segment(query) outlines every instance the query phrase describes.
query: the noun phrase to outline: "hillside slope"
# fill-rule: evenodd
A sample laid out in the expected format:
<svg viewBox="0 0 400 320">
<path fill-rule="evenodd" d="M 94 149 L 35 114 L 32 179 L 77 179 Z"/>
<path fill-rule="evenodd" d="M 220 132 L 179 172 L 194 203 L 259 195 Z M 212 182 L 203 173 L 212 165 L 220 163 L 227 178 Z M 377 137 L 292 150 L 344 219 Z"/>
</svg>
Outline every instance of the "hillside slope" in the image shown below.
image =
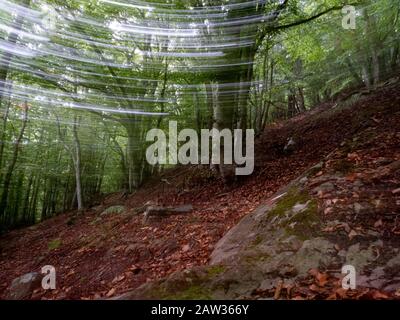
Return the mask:
<svg viewBox="0 0 400 320">
<path fill-rule="evenodd" d="M 227 233 L 218 243 L 211 256 L 210 266 L 191 270 L 185 273 L 177 273 L 163 280 L 145 285 L 136 290 L 118 298 L 123 299 L 147 298 L 226 299 L 333 299 L 398 298 L 400 294 L 400 225 L 398 218 L 400 211 L 400 122 L 399 97 L 393 97 L 390 90 L 382 90 L 379 94 L 360 101 L 352 109 L 353 119 L 358 117 L 360 126 L 350 138 L 344 138 L 343 142 L 319 163 L 308 170 L 267 200 Z M 353 266 L 357 273 L 355 290 L 346 291 L 341 286 L 342 268 L 345 264 Z M 334 114 L 329 119 L 336 121 Z"/>
<path fill-rule="evenodd" d="M 337 104 L 326 104 L 288 121 L 269 126 L 256 143 L 256 171 L 252 177 L 239 181 L 229 190 L 204 167 L 179 167 L 151 180 L 138 192 L 127 198 L 120 194 L 111 195 L 100 204 L 81 215 L 67 213 L 32 227 L 11 232 L 0 238 L 0 297 L 7 297 L 12 280 L 23 274 L 39 270 L 44 265 L 56 266 L 58 289 L 53 291 L 36 290 L 30 298 L 85 299 L 118 297 L 131 298 L 260 298 L 268 297 L 309 298 L 345 297 L 338 287 L 338 274 L 343 263 L 352 262 L 360 272 L 360 290 L 354 293 L 354 297 L 365 295 L 395 296 L 400 278 L 399 234 L 400 194 L 400 84 L 389 84 L 374 92 Z M 149 201 L 162 205 L 192 204 L 194 210 L 189 214 L 169 216 L 151 223 L 145 223 L 138 209 Z M 292 154 L 282 152 L 286 141 L 292 137 L 297 143 Z"/>
</svg>

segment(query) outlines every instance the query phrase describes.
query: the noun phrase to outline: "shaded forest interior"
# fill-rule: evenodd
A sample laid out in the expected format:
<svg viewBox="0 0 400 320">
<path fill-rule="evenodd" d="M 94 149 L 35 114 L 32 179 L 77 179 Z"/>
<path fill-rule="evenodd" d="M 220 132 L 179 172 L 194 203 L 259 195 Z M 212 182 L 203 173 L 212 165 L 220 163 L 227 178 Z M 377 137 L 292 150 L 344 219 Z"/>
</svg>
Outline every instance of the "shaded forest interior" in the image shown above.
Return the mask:
<svg viewBox="0 0 400 320">
<path fill-rule="evenodd" d="M 167 129 L 169 120 L 177 120 L 179 128 L 210 129 L 253 128 L 259 135 L 268 123 L 291 117 L 324 102 L 333 101 L 344 91 L 351 93 L 352 89 L 372 88 L 399 71 L 399 7 L 394 1 L 360 1 L 356 11 L 355 29 L 345 29 L 342 25 L 346 13 L 340 1 L 315 1 L 305 4 L 299 1 L 273 1 L 237 2 L 219 7 L 216 0 L 205 3 L 173 1 L 169 6 L 150 2 L 145 6 L 101 3 L 95 7 L 91 1 L 24 1 L 6 4 L 2 9 L 2 46 L 0 84 L 2 116 L 0 154 L 0 217 L 2 230 L 33 224 L 65 211 L 89 207 L 107 193 L 124 189 L 127 194 L 136 191 L 149 177 L 162 173 L 169 165 L 149 165 L 144 155 L 149 143 L 145 141 L 146 132 L 153 128 Z M 194 5 L 193 14 L 185 15 L 190 5 Z M 219 171 L 223 179 L 226 174 L 222 165 Z M 43 9 L 49 18 L 43 18 Z"/>
<path fill-rule="evenodd" d="M 358 167 L 366 168 L 365 159 L 387 158 L 387 174 L 370 179 L 383 181 L 380 189 L 385 196 L 388 212 L 398 212 L 398 163 L 400 40 L 400 3 L 392 0 L 325 0 L 311 1 L 289 0 L 256 1 L 190 0 L 147 1 L 67 0 L 0 0 L 0 221 L 1 275 L 0 290 L 2 298 L 14 277 L 36 269 L 45 262 L 61 266 L 61 289 L 51 293 L 36 292 L 32 298 L 107 298 L 187 268 L 207 265 L 217 242 L 244 217 L 306 170 L 321 161 L 336 161 L 346 177 Z M 146 155 L 151 142 L 146 138 L 151 129 L 161 129 L 172 139 L 169 129 L 172 121 L 176 121 L 179 131 L 192 128 L 200 139 L 202 130 L 255 130 L 255 169 L 250 176 L 235 176 L 234 169 L 240 165 L 223 162 L 228 156 L 222 152 L 222 163 L 213 164 L 210 154 L 205 164 L 150 163 Z M 346 153 L 346 142 L 370 130 L 370 135 L 383 138 L 387 151 L 368 135 L 371 151 L 365 151 L 364 158 L 349 148 L 346 160 L 331 159 L 332 152 Z M 382 221 L 382 233 L 388 239 L 397 234 L 397 221 Z M 220 150 L 227 145 L 237 145 L 233 136 L 221 140 Z M 72 284 L 84 280 L 90 284 L 78 288 Z M 244 138 L 240 148 L 246 149 Z M 33 246 L 24 249 L 26 242 Z"/>
</svg>

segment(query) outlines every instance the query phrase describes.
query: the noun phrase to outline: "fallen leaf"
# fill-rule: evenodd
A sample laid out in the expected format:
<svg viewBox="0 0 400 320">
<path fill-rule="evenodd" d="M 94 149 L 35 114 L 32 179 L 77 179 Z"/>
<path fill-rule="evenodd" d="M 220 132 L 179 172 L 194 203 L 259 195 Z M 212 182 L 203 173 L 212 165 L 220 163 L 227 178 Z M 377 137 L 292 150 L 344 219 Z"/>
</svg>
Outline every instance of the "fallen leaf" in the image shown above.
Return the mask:
<svg viewBox="0 0 400 320">
<path fill-rule="evenodd" d="M 283 285 L 283 281 L 279 281 L 274 294 L 274 299 L 277 300 L 278 300 L 281 294 L 281 292 Z"/>
<path fill-rule="evenodd" d="M 347 156 L 348 159 L 351 160 L 357 161 L 361 160 L 360 156 L 356 153 L 355 152 L 353 153 L 349 153 Z"/>
<path fill-rule="evenodd" d="M 348 174 L 350 175 L 346 176 L 346 180 L 350 182 L 354 182 L 357 178 L 357 173 L 351 173 L 353 174 Z"/>
<path fill-rule="evenodd" d="M 380 220 L 378 220 L 375 222 L 374 227 L 377 228 L 383 226 L 383 223 L 381 218 Z"/>
<path fill-rule="evenodd" d="M 105 295 L 108 297 L 110 297 L 115 294 L 116 290 L 117 289 L 113 288 Z"/>
<path fill-rule="evenodd" d="M 360 234 L 355 231 L 355 230 L 351 230 L 348 235 L 349 239 L 351 240 L 355 237 L 359 235 Z"/>
<path fill-rule="evenodd" d="M 313 284 L 309 286 L 309 289 L 314 292 L 320 293 L 324 290 L 315 284 Z"/>
<path fill-rule="evenodd" d="M 67 277 L 71 276 L 71 275 L 75 274 L 75 272 L 72 268 L 70 271 L 66 276 Z"/>
<path fill-rule="evenodd" d="M 400 193 L 400 188 L 399 188 L 392 190 L 392 193 L 395 194 Z"/>
<path fill-rule="evenodd" d="M 293 296 L 292 300 L 306 300 L 306 298 L 301 297 L 303 296 L 298 295 L 294 297 Z"/>
<path fill-rule="evenodd" d="M 377 117 L 371 117 L 371 121 L 372 120 L 378 124 L 381 123 L 381 120 L 376 118 Z"/>
<path fill-rule="evenodd" d="M 324 273 L 318 273 L 316 277 L 317 281 L 318 281 L 318 285 L 321 287 L 324 287 L 328 281 L 328 274 Z"/>
<path fill-rule="evenodd" d="M 113 283 L 119 282 L 125 279 L 125 276 L 123 275 L 119 276 L 118 276 L 113 279 L 112 282 Z"/>
<path fill-rule="evenodd" d="M 342 288 L 338 288 L 335 293 L 338 297 L 342 299 L 346 297 L 347 295 L 347 290 Z"/>
<path fill-rule="evenodd" d="M 336 293 L 335 293 L 331 294 L 331 295 L 327 297 L 327 300 L 337 300 L 337 298 Z"/>
<path fill-rule="evenodd" d="M 389 296 L 379 291 L 375 291 L 372 296 L 374 300 L 375 299 L 388 299 L 389 297 Z"/>
</svg>

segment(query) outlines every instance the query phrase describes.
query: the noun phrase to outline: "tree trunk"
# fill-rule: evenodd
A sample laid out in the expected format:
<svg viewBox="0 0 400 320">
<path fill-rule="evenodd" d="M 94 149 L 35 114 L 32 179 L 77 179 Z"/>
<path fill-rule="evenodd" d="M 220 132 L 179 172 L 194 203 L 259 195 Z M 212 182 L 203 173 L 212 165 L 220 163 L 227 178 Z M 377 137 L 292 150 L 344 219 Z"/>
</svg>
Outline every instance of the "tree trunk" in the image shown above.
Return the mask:
<svg viewBox="0 0 400 320">
<path fill-rule="evenodd" d="M 24 107 L 24 113 L 22 125 L 19 135 L 15 143 L 14 147 L 14 151 L 4 179 L 2 196 L 0 202 L 0 218 L 4 215 L 7 208 L 7 204 L 9 192 L 12 176 L 18 157 L 20 147 L 25 131 L 28 119 L 28 110 L 29 108 L 27 102 L 25 102 Z"/>
<path fill-rule="evenodd" d="M 304 94 L 303 89 L 304 88 L 300 87 L 298 89 L 299 97 L 298 104 L 300 111 L 300 112 L 304 112 L 306 111 L 305 102 Z"/>
<path fill-rule="evenodd" d="M 377 50 L 372 49 L 372 73 L 373 85 L 375 86 L 379 83 L 380 79 L 380 63 L 378 55 L 379 54 L 375 51 Z"/>
<path fill-rule="evenodd" d="M 141 156 L 142 148 L 140 136 L 140 129 L 138 125 L 127 125 L 126 129 L 128 137 L 127 149 L 126 154 L 127 152 L 126 161 L 127 159 L 128 181 L 129 191 L 130 193 L 139 188 L 142 182 L 141 172 L 142 160 L 142 154 Z"/>
<path fill-rule="evenodd" d="M 82 187 L 81 182 L 81 150 L 80 141 L 78 135 L 78 128 L 77 130 L 78 120 L 76 115 L 74 121 L 73 131 L 75 150 L 75 156 L 73 157 L 75 170 L 76 188 L 76 193 L 78 210 L 81 211 L 83 208 Z"/>
<path fill-rule="evenodd" d="M 0 141 L 0 168 L 2 168 L 4 151 L 6 137 L 7 125 L 9 113 L 10 108 L 11 100 L 9 99 L 3 115 L 3 121 L 1 134 Z M 11 87 L 11 84 L 8 84 L 6 90 L 9 91 Z M 0 183 L 2 180 L 2 173 L 0 170 Z M 0 100 L 0 106 L 2 107 L 3 104 L 2 104 Z"/>
</svg>

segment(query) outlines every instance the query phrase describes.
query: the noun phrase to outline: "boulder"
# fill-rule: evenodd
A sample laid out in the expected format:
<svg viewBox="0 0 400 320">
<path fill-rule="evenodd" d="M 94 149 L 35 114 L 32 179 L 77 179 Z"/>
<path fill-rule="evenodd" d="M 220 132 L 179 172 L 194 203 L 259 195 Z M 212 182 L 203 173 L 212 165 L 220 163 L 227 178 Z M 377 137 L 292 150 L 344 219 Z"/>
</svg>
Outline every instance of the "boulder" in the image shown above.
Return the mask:
<svg viewBox="0 0 400 320">
<path fill-rule="evenodd" d="M 26 299 L 30 298 L 33 292 L 37 289 L 41 287 L 41 283 L 43 276 L 36 272 L 31 272 L 33 273 L 28 273 L 13 280 L 11 285 L 9 291 L 8 299 L 13 300 L 19 300 Z"/>
<path fill-rule="evenodd" d="M 116 205 L 118 206 L 112 206 L 108 208 L 101 213 L 101 216 L 103 216 L 111 214 L 120 214 L 124 212 L 125 211 L 125 207 L 120 205 Z"/>
<path fill-rule="evenodd" d="M 291 138 L 289 138 L 287 143 L 284 148 L 284 150 L 283 150 L 285 154 L 290 154 L 294 152 L 296 148 L 297 145 L 294 139 L 293 138 L 292 136 Z"/>
</svg>

